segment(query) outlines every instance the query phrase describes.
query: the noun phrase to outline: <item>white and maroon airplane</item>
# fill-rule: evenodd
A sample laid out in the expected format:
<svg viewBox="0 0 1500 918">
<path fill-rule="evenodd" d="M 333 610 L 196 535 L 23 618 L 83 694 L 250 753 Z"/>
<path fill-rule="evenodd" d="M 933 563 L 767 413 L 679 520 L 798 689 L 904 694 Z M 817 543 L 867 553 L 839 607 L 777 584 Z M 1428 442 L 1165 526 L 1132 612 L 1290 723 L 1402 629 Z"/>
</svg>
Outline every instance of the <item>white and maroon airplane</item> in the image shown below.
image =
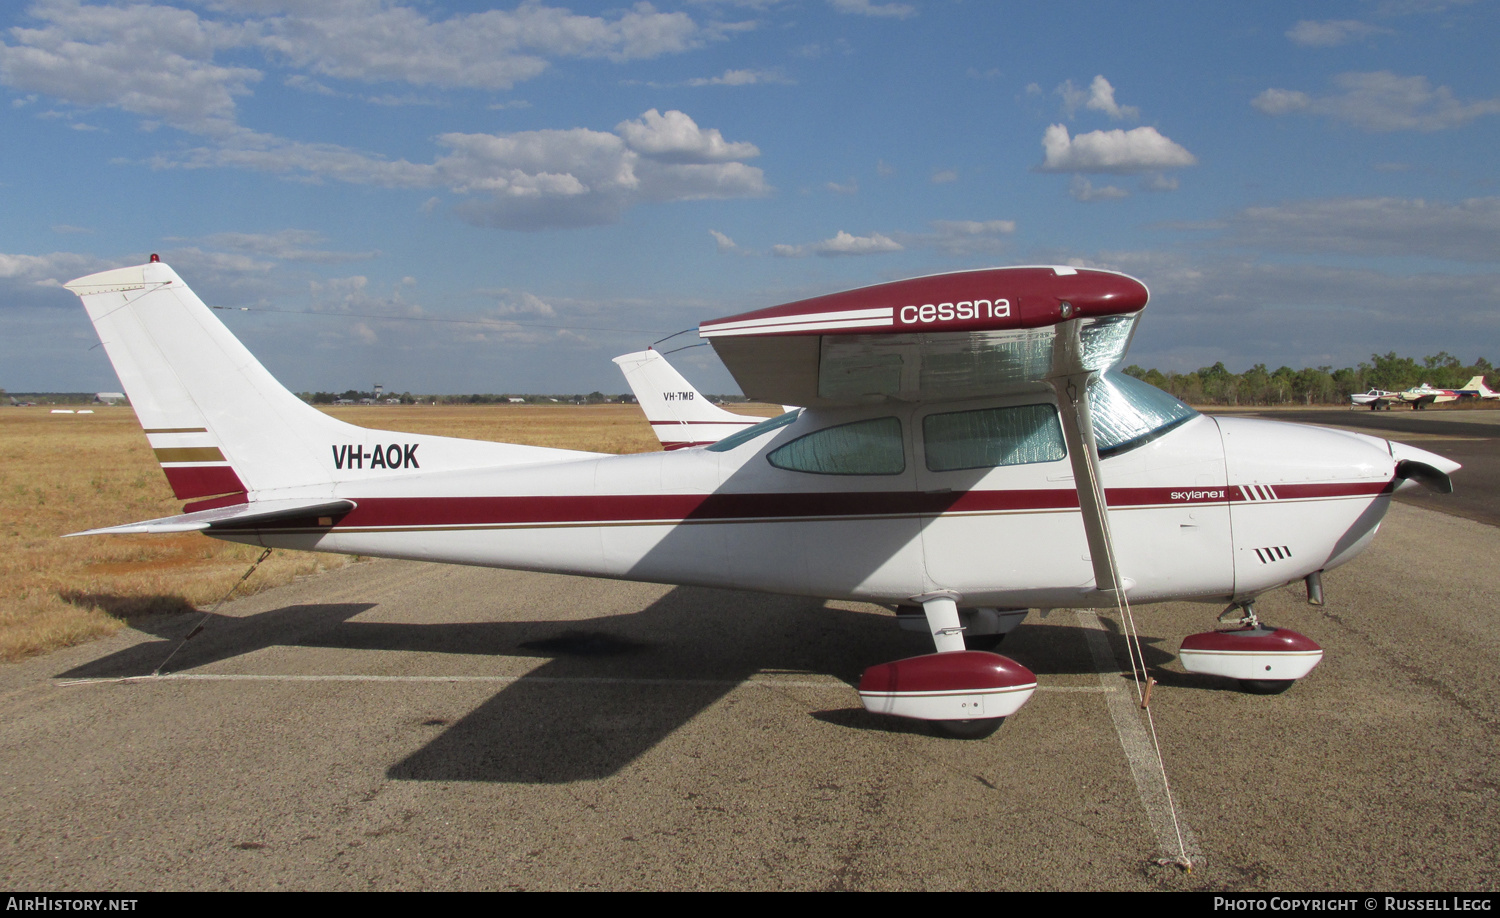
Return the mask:
<svg viewBox="0 0 1500 918">
<path fill-rule="evenodd" d="M 364 429 L 325 416 L 279 385 L 170 268 L 153 263 L 94 274 L 66 285 L 80 295 L 185 513 L 81 534 L 194 531 L 248 544 L 785 593 L 920 607 L 938 652 L 867 669 L 859 691 L 869 710 L 932 721 L 951 736 L 985 736 L 1032 695 L 1036 676 L 1007 657 L 969 648 L 1004 632 L 1023 610 L 1186 600 L 1228 603 L 1240 626 L 1193 636 L 1182 644 L 1185 668 L 1237 679 L 1253 691 L 1280 691 L 1311 670 L 1323 653 L 1312 641 L 1256 622 L 1252 602 L 1259 594 L 1302 579 L 1319 602 L 1322 572 L 1354 558 L 1371 540 L 1397 488 L 1419 484 L 1446 491 L 1457 464 L 1432 453 L 1375 437 L 1263 420 L 1207 417 L 1144 383 L 1115 373 L 1149 298 L 1144 284 L 1118 273 L 1062 267 L 1018 267 L 958 272 L 845 291 L 700 325 L 748 397 L 803 407 L 696 449 L 618 456 Z"/>
</svg>

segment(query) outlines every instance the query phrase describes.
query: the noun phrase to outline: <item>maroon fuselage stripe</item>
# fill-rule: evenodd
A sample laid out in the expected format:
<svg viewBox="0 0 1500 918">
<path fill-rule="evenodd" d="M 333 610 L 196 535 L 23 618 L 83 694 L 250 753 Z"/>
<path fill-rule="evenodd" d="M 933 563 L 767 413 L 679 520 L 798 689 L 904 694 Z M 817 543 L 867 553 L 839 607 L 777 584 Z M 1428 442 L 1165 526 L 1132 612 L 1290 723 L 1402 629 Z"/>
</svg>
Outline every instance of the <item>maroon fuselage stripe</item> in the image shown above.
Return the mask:
<svg viewBox="0 0 1500 918">
<path fill-rule="evenodd" d="M 353 498 L 359 506 L 339 521 L 340 527 L 395 527 L 610 523 L 644 521 L 670 523 L 807 518 L 921 516 L 947 514 L 1072 510 L 1079 506 L 1074 488 L 1048 489 L 923 492 L 899 491 L 790 494 L 782 493 L 654 495 L 573 495 L 474 497 Z M 1107 490 L 1108 505 L 1116 509 L 1169 505 L 1224 505 L 1242 500 L 1236 488 L 1124 488 Z M 1374 496 L 1391 490 L 1387 482 L 1278 485 L 1283 500 L 1342 497 Z"/>
</svg>

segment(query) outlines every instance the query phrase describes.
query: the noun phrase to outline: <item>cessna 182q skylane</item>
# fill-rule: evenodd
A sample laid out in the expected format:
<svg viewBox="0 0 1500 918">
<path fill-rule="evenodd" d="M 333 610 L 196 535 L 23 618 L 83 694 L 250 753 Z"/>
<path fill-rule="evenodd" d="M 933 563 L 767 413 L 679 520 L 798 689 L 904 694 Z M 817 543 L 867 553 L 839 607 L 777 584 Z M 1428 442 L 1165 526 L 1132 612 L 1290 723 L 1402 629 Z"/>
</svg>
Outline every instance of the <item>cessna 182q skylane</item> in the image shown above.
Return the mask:
<svg viewBox="0 0 1500 918">
<path fill-rule="evenodd" d="M 1432 453 L 1372 437 L 1292 424 L 1203 416 L 1160 391 L 1116 373 L 1149 296 L 1141 282 L 1118 273 L 1062 267 L 1018 267 L 958 272 L 851 290 L 700 325 L 747 397 L 803 407 L 699 448 L 618 456 L 364 429 L 337 421 L 308 406 L 277 383 L 168 266 L 153 263 L 94 274 L 66 285 L 81 296 L 185 513 L 91 533 L 192 532 L 253 544 L 921 606 L 937 652 L 867 669 L 859 693 L 869 710 L 937 722 L 953 735 L 985 735 L 1029 698 L 1037 679 L 1014 660 L 965 647 L 1007 628 L 1005 611 L 1188 599 L 1231 603 L 1241 626 L 1193 636 L 1183 643 L 1183 666 L 1274 691 L 1305 675 L 1322 656 L 1316 644 L 1295 633 L 1258 624 L 1250 601 L 1263 592 L 1305 578 L 1313 594 L 1320 573 L 1356 556 L 1371 540 L 1396 488 L 1418 483 L 1445 491 L 1456 464 Z"/>
</svg>

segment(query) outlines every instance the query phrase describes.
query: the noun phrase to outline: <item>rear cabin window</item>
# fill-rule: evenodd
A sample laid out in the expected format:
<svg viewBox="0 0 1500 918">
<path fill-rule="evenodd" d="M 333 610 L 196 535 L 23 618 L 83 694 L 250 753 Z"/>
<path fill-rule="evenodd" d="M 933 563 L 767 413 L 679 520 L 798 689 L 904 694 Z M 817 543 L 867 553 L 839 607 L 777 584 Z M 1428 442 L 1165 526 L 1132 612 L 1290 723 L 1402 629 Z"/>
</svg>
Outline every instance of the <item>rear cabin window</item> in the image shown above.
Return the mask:
<svg viewBox="0 0 1500 918">
<path fill-rule="evenodd" d="M 1066 458 L 1067 453 L 1055 408 L 1048 404 L 993 408 L 928 415 L 923 420 L 926 467 L 932 471 L 949 471 L 1057 461 Z"/>
<path fill-rule="evenodd" d="M 866 420 L 823 429 L 793 440 L 770 453 L 767 458 L 774 467 L 793 471 L 837 475 L 893 475 L 905 471 L 905 459 L 901 424 L 898 418 L 886 417 Z"/>
</svg>

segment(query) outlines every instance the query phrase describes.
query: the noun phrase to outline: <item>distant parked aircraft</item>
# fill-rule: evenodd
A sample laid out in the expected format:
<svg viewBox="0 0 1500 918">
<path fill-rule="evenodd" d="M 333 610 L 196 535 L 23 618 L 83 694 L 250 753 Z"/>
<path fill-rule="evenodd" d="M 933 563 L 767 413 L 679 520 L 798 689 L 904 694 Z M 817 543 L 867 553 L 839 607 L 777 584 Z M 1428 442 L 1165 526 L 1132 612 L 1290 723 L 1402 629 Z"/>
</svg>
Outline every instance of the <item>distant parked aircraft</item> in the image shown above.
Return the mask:
<svg viewBox="0 0 1500 918">
<path fill-rule="evenodd" d="M 1392 401 L 1398 398 L 1397 393 L 1376 388 L 1372 388 L 1367 393 L 1358 393 L 1350 395 L 1351 407 L 1367 406 L 1372 410 L 1389 409 Z"/>
<path fill-rule="evenodd" d="M 673 450 L 715 443 L 726 436 L 760 423 L 764 418 L 735 414 L 718 407 L 704 397 L 656 350 L 649 348 L 644 351 L 624 355 L 614 358 L 664 449 Z"/>
<path fill-rule="evenodd" d="M 1489 389 L 1484 382 L 1484 376 L 1474 376 L 1462 387 L 1455 389 L 1436 388 L 1426 383 L 1395 393 L 1373 387 L 1369 392 L 1350 395 L 1352 406 L 1368 406 L 1371 410 L 1390 409 L 1395 403 L 1410 404 L 1414 410 L 1420 410 L 1432 404 L 1453 401 L 1466 398 L 1500 399 L 1500 394 Z"/>
</svg>

